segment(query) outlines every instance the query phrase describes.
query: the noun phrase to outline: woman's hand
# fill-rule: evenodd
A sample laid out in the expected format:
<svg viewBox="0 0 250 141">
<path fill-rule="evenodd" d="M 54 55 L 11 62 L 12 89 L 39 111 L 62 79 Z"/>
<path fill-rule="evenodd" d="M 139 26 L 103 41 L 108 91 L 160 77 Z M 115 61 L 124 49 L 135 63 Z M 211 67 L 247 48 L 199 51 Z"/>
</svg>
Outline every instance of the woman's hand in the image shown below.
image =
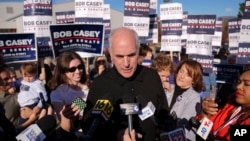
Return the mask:
<svg viewBox="0 0 250 141">
<path fill-rule="evenodd" d="M 37 106 L 36 106 L 35 106 L 32 111 L 34 112 L 32 113 L 39 114 L 41 110 L 41 108 Z"/>
<path fill-rule="evenodd" d="M 21 107 L 20 110 L 21 117 L 25 119 L 30 117 L 32 115 L 33 111 L 31 108 L 27 107 Z"/>
<path fill-rule="evenodd" d="M 74 103 L 70 105 L 64 105 L 66 106 L 62 109 L 61 113 L 62 111 L 62 113 L 61 117 L 63 115 L 65 118 L 72 119 L 79 117 L 80 111 L 80 110 L 77 105 L 75 105 Z"/>
<path fill-rule="evenodd" d="M 207 116 L 207 117 L 211 116 L 215 114 L 217 114 L 218 110 L 218 105 L 219 104 L 215 103 L 215 99 L 211 97 L 209 97 L 205 98 L 202 102 L 202 106 L 203 116 Z"/>
<path fill-rule="evenodd" d="M 60 112 L 61 121 L 59 122 L 61 122 L 60 125 L 62 129 L 68 132 L 70 132 L 72 128 L 71 125 L 71 120 L 74 119 L 78 118 L 79 117 L 80 109 L 74 104 L 70 104 L 72 105 L 67 105 L 63 106 L 63 108 Z"/>
</svg>

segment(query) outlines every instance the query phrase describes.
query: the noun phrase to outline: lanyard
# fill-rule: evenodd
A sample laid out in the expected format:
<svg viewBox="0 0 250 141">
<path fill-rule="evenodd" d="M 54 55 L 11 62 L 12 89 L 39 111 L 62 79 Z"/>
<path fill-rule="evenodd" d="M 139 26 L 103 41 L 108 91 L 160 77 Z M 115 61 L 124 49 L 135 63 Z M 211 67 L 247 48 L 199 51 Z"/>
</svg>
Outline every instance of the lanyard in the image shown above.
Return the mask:
<svg viewBox="0 0 250 141">
<path fill-rule="evenodd" d="M 215 135 L 213 136 L 216 136 L 218 132 L 224 128 L 225 127 L 237 120 L 243 113 L 240 113 L 242 108 L 241 106 L 237 108 L 233 113 L 234 114 L 231 114 L 230 118 L 223 124 L 218 128 L 217 127 L 217 131 L 216 129 L 213 134 Z"/>
</svg>

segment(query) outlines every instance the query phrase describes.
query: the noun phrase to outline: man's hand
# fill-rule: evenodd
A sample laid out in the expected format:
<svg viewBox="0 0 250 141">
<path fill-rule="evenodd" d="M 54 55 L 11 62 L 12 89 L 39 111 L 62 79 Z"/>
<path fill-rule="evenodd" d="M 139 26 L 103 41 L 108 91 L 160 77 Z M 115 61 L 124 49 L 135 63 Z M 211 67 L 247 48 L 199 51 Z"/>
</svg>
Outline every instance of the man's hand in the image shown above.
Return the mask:
<svg viewBox="0 0 250 141">
<path fill-rule="evenodd" d="M 132 130 L 130 134 L 129 133 L 129 129 L 127 128 L 123 130 L 122 129 L 119 133 L 118 131 L 118 139 L 119 137 L 118 141 L 136 141 L 136 138 L 142 138 L 142 135 L 140 133 L 136 133 L 134 129 Z"/>
<path fill-rule="evenodd" d="M 15 87 L 11 87 L 8 89 L 8 93 L 11 94 L 15 94 L 16 90 L 16 88 Z"/>
</svg>

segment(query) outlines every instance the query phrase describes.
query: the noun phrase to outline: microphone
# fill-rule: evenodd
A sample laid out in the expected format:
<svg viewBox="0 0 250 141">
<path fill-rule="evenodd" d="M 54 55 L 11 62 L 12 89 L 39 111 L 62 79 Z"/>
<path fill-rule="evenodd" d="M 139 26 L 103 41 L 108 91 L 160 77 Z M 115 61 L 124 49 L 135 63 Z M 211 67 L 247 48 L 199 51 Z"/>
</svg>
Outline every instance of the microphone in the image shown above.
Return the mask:
<svg viewBox="0 0 250 141">
<path fill-rule="evenodd" d="M 217 96 L 217 87 L 216 86 L 212 86 L 210 91 L 210 95 L 209 96 L 214 98 L 215 100 Z"/>
<path fill-rule="evenodd" d="M 36 124 L 33 124 L 28 127 L 25 129 L 15 137 L 19 141 L 43 141 L 46 137 L 46 135 L 48 135 L 56 128 L 57 124 L 56 119 L 51 115 L 47 115 L 41 118 L 42 119 L 37 120 Z"/>
<path fill-rule="evenodd" d="M 214 138 L 213 135 L 210 134 L 211 128 L 212 130 L 213 123 L 212 121 L 205 117 L 203 118 L 201 122 L 196 119 L 195 117 L 191 117 L 189 121 L 189 122 L 191 125 L 193 127 L 197 129 L 196 134 L 200 136 L 203 140 L 207 140 L 207 138 Z"/>
<path fill-rule="evenodd" d="M 46 101 L 44 97 L 42 92 L 39 93 L 39 94 L 42 105 L 42 108 L 47 109 L 47 106 Z"/>
<path fill-rule="evenodd" d="M 126 103 L 123 104 L 120 104 L 120 111 L 121 115 L 127 115 L 128 119 L 128 123 L 129 135 L 132 131 L 133 127 L 133 122 L 132 115 L 137 114 L 141 113 L 140 112 L 140 108 L 139 103 L 132 103 L 133 99 L 132 101 L 132 97 L 128 97 L 130 95 L 126 96 L 127 98 L 124 98 L 124 102 Z M 127 101 L 129 102 L 127 104 L 126 101 Z"/>
<path fill-rule="evenodd" d="M 198 129 L 201 124 L 200 121 L 198 121 L 195 117 L 191 117 L 189 121 L 189 124 L 196 129 Z"/>
<path fill-rule="evenodd" d="M 156 109 L 152 102 L 150 100 L 147 104 L 141 111 L 138 115 L 139 117 L 142 121 L 148 118 L 150 118 L 152 120 L 156 127 L 158 127 L 158 121 L 155 117 L 154 114 Z"/>
<path fill-rule="evenodd" d="M 99 124 L 101 120 L 108 121 L 114 109 L 113 104 L 112 106 L 113 98 L 111 94 L 106 94 L 108 95 L 105 95 L 103 99 L 101 99 L 97 100 L 97 101 L 92 110 L 91 113 L 94 117 L 96 117 L 87 133 L 86 132 L 85 139 L 87 141 L 89 141 L 91 138 L 96 128 Z"/>
<path fill-rule="evenodd" d="M 159 124 L 159 129 L 166 132 L 169 132 L 177 129 L 177 122 L 178 118 L 175 111 L 174 111 L 170 113 L 166 113 L 168 114 L 164 115 L 165 119 L 163 122 L 164 123 Z"/>
</svg>

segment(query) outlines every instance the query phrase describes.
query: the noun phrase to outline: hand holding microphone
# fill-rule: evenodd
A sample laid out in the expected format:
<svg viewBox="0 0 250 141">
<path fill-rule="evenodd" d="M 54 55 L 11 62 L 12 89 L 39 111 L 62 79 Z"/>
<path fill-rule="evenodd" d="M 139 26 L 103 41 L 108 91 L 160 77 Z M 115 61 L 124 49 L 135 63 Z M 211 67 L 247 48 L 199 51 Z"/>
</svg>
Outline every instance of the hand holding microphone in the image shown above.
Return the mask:
<svg viewBox="0 0 250 141">
<path fill-rule="evenodd" d="M 73 104 L 65 105 L 65 106 L 62 111 L 63 116 L 69 119 L 73 119 L 78 117 L 78 115 L 82 116 L 83 114 L 84 108 L 86 107 L 86 103 L 82 98 L 78 97 L 71 103 Z"/>
<path fill-rule="evenodd" d="M 69 105 L 64 105 L 62 109 L 59 114 L 60 114 L 60 126 L 62 130 L 63 128 L 63 131 L 70 132 L 72 128 L 73 124 L 72 126 L 72 120 L 74 121 L 79 119 L 80 109 L 74 104 L 67 104 Z"/>
<path fill-rule="evenodd" d="M 120 140 L 125 141 L 136 141 L 136 138 L 142 138 L 142 135 L 140 133 L 136 133 L 134 129 L 129 133 L 129 129 L 127 127 L 122 134 L 122 135 L 119 136 L 123 138 Z"/>
<path fill-rule="evenodd" d="M 120 104 L 120 109 L 121 115 L 127 115 L 128 119 L 128 123 L 129 135 L 132 132 L 133 128 L 133 120 L 132 115 L 137 114 L 141 113 L 140 112 L 140 108 L 139 103 L 134 103 L 134 101 L 133 103 L 134 99 L 132 96 L 131 98 L 129 94 L 127 95 L 126 95 L 124 99 L 123 98 L 124 102 L 123 104 Z"/>
<path fill-rule="evenodd" d="M 61 115 L 64 115 L 62 116 L 68 119 L 73 119 L 77 118 L 80 113 L 80 109 L 74 104 L 67 104 L 69 105 L 65 105 L 61 111 Z"/>
<path fill-rule="evenodd" d="M 85 141 L 89 141 L 92 137 L 95 130 L 102 120 L 107 121 L 108 121 L 114 109 L 113 104 L 112 106 L 113 100 L 113 98 L 111 94 L 108 94 L 104 95 L 103 99 L 98 99 L 91 112 L 91 113 L 95 118 L 91 126 L 85 136 Z"/>
<path fill-rule="evenodd" d="M 202 102 L 202 106 L 203 114 L 207 115 L 205 116 L 210 116 L 216 114 L 218 111 L 218 105 L 215 101 L 215 99 L 210 97 L 206 97 Z"/>
</svg>

